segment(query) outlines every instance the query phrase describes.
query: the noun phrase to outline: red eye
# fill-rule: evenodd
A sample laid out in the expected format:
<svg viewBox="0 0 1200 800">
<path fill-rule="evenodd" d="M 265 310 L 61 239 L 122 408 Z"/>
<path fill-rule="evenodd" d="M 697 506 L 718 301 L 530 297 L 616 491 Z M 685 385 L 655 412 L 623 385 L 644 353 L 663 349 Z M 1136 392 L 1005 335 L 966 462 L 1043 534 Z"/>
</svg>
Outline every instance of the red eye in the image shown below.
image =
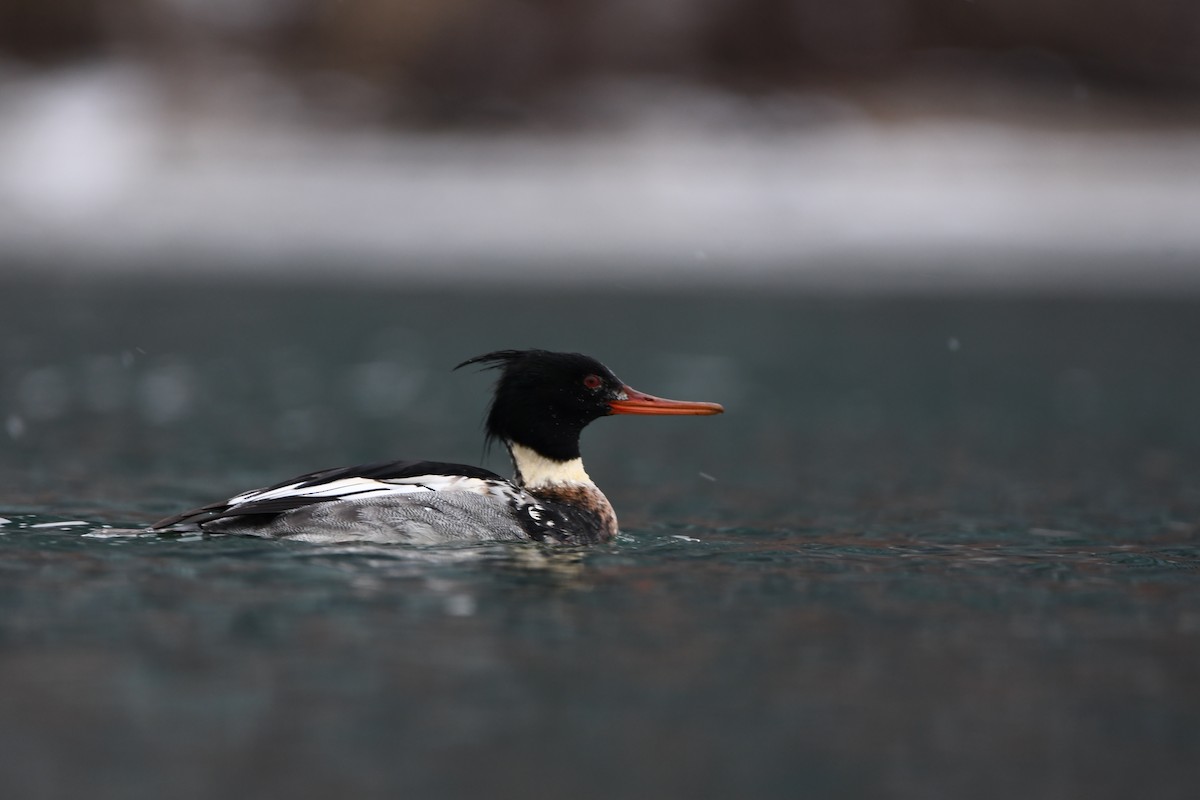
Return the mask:
<svg viewBox="0 0 1200 800">
<path fill-rule="evenodd" d="M 598 376 L 594 374 L 590 374 L 583 379 L 583 383 L 586 388 L 594 390 L 600 388 L 604 381 Z"/>
</svg>

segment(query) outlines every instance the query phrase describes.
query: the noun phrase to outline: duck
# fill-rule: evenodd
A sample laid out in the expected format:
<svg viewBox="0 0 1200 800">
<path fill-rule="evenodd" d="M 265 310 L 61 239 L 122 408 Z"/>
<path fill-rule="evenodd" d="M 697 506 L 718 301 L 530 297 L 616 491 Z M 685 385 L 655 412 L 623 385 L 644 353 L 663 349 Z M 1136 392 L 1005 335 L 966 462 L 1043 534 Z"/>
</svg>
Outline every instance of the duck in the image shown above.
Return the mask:
<svg viewBox="0 0 1200 800">
<path fill-rule="evenodd" d="M 447 462 L 403 460 L 381 462 L 312 472 L 162 519 L 149 529 L 161 533 L 231 534 L 319 543 L 354 542 L 422 544 L 481 541 L 528 541 L 552 544 L 584 545 L 611 541 L 619 531 L 614 507 L 585 470 L 579 448 L 581 431 L 594 420 L 611 415 L 716 415 L 725 411 L 719 403 L 669 400 L 634 390 L 597 359 L 579 353 L 526 349 L 489 352 L 463 361 L 455 370 L 470 366 L 499 371 L 485 423 L 486 443 L 502 443 L 514 466 L 511 480 L 484 468 Z"/>
</svg>

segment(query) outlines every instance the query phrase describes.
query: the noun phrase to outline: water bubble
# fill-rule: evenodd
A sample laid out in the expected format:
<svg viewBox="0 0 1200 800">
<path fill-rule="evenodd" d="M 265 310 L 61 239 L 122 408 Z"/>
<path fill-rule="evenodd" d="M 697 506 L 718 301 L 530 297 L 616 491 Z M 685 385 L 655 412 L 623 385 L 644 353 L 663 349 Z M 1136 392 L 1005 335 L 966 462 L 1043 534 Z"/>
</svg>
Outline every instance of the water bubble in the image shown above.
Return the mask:
<svg viewBox="0 0 1200 800">
<path fill-rule="evenodd" d="M 947 341 L 947 347 L 950 352 L 958 352 L 961 348 L 961 343 L 957 338 L 952 336 Z"/>
<path fill-rule="evenodd" d="M 472 616 L 476 611 L 477 605 L 475 599 L 471 595 L 463 593 L 451 595 L 445 599 L 445 610 L 448 615 L 461 617 Z"/>
<path fill-rule="evenodd" d="M 6 420 L 6 430 L 9 436 L 14 440 L 19 439 L 26 433 L 26 426 L 24 421 L 18 414 L 10 414 Z"/>
</svg>

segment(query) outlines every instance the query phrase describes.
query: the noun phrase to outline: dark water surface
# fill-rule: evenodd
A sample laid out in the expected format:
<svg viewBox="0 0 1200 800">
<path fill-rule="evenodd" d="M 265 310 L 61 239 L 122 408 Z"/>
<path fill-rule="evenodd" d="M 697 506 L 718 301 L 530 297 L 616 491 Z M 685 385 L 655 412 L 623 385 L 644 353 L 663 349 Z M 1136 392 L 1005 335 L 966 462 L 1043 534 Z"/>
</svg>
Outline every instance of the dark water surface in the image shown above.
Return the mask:
<svg viewBox="0 0 1200 800">
<path fill-rule="evenodd" d="M 3 797 L 429 797 L 474 794 L 537 797 L 1195 797 L 1200 773 L 1200 305 L 1194 300 L 860 299 L 731 294 L 472 292 L 307 285 L 281 290 L 250 282 L 134 284 L 5 279 L 0 333 L 0 781 Z M 723 418 L 601 419 L 583 437 L 589 470 L 613 499 L 625 531 L 615 544 L 584 550 L 509 545 L 433 548 L 317 546 L 242 539 L 113 535 L 183 508 L 316 468 L 404 456 L 480 463 L 480 426 L 490 377 L 448 368 L 485 350 L 529 346 L 588 351 L 644 392 L 725 403 Z"/>
</svg>

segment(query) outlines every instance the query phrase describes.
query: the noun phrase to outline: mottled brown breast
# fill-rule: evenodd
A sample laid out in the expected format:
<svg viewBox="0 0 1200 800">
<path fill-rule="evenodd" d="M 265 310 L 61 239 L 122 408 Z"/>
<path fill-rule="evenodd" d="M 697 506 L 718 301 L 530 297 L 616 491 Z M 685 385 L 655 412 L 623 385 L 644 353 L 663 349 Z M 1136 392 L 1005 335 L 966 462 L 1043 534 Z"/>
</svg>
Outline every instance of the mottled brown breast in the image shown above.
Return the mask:
<svg viewBox="0 0 1200 800">
<path fill-rule="evenodd" d="M 566 525 L 580 542 L 599 542 L 611 540 L 618 531 L 616 516 L 613 507 L 603 493 L 593 485 L 574 483 L 544 485 L 528 492 L 563 515 Z"/>
</svg>

